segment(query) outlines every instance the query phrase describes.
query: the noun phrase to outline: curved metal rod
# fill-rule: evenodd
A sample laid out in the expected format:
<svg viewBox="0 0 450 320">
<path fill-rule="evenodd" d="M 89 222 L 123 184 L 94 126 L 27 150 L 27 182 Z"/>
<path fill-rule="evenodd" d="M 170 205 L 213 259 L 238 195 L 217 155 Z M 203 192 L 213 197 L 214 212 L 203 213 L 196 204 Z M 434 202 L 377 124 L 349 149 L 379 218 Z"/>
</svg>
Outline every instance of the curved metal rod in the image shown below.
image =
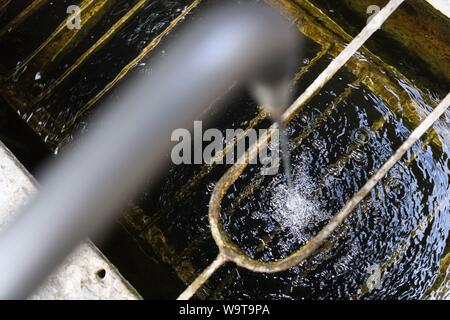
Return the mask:
<svg viewBox="0 0 450 320">
<path fill-rule="evenodd" d="M 75 246 L 87 236 L 104 229 L 107 224 L 112 222 L 122 207 L 148 183 L 149 179 L 156 177 L 163 167 L 169 153 L 171 135 L 175 129 L 192 127 L 194 121 L 235 82 L 244 83 L 260 76 L 258 72 L 295 53 L 298 42 L 292 26 L 275 10 L 261 4 L 221 6 L 212 11 L 204 12 L 205 16 L 179 31 L 177 40 L 166 50 L 167 54 L 152 65 L 151 72 L 140 76 L 121 92 L 117 99 L 109 101 L 108 110 L 97 118 L 84 138 L 75 144 L 53 164 L 42 175 L 40 193 L 0 238 L 0 299 L 15 299 L 27 297 Z"/>
<path fill-rule="evenodd" d="M 309 257 L 324 244 L 331 234 L 350 214 L 356 207 L 371 191 L 376 185 L 403 156 L 411 147 L 415 143 L 420 139 L 445 112 L 450 107 L 450 92 L 446 97 L 422 123 L 415 129 L 404 143 L 399 147 L 395 153 L 366 183 L 346 204 L 318 234 L 307 242 L 303 247 L 287 258 L 273 262 L 262 262 L 252 259 L 230 240 L 220 221 L 220 203 L 229 187 L 235 182 L 247 165 L 247 164 L 232 167 L 222 178 L 217 185 L 210 202 L 210 222 L 214 238 L 219 249 L 219 255 L 194 281 L 178 298 L 180 300 L 186 300 L 191 298 L 212 275 L 218 269 L 227 262 L 234 262 L 239 266 L 255 272 L 268 273 L 281 272 L 296 266 Z"/>
<path fill-rule="evenodd" d="M 216 270 L 226 262 L 231 261 L 242 267 L 255 272 L 272 273 L 286 270 L 295 266 L 313 254 L 352 210 L 345 207 L 335 217 L 321 232 L 304 246 L 285 259 L 271 262 L 263 262 L 252 259 L 235 244 L 228 236 L 221 222 L 221 202 L 228 189 L 239 177 L 252 159 L 256 157 L 259 151 L 266 147 L 278 126 L 274 123 L 266 133 L 262 135 L 256 144 L 252 145 L 248 151 L 221 178 L 215 186 L 209 205 L 209 220 L 212 235 L 219 249 L 219 256 L 206 270 L 200 274 L 194 282 L 180 295 L 179 299 L 189 299 L 208 279 L 214 273 L 206 271 Z M 382 25 L 404 0 L 391 0 L 329 65 L 291 106 L 282 114 L 281 119 L 283 123 L 288 123 L 301 109 L 339 70 L 364 44 Z"/>
<path fill-rule="evenodd" d="M 344 206 L 316 236 L 311 239 L 302 247 L 286 258 L 277 261 L 265 262 L 258 261 L 251 258 L 234 243 L 229 238 L 221 223 L 220 210 L 220 204 L 227 190 L 237 179 L 245 168 L 246 164 L 232 167 L 222 178 L 217 185 L 210 202 L 210 209 L 209 214 L 212 233 L 221 253 L 228 261 L 232 261 L 239 266 L 255 272 L 270 273 L 281 272 L 296 266 L 312 255 L 315 251 L 321 247 L 338 226 L 342 224 L 345 220 L 356 207 L 371 191 L 377 184 L 389 171 L 405 154 L 411 147 L 415 143 L 422 137 L 445 112 L 450 105 L 450 92 L 446 97 L 411 134 L 408 138 L 384 164 L 348 202 Z"/>
<path fill-rule="evenodd" d="M 389 162 L 388 170 L 383 166 L 367 183 L 322 230 L 318 235 L 311 239 L 302 247 L 286 258 L 277 261 L 263 262 L 252 259 L 239 248 L 229 237 L 223 227 L 220 214 L 221 202 L 227 190 L 238 178 L 242 173 L 251 159 L 257 156 L 258 150 L 262 150 L 268 143 L 272 135 L 269 130 L 248 152 L 238 163 L 229 169 L 216 185 L 210 201 L 209 212 L 209 218 L 212 235 L 221 253 L 229 260 L 240 266 L 255 272 L 270 273 L 284 271 L 297 265 L 309 257 L 320 247 L 336 228 L 350 213 L 354 208 L 370 191 L 373 187 L 401 157 L 412 144 L 420 138 L 414 131 L 412 135 L 398 151 L 402 151 L 401 155 L 396 152 L 394 162 Z M 282 120 L 286 123 L 292 119 L 301 107 L 331 79 L 337 72 L 364 44 L 382 25 L 404 0 L 391 0 L 331 63 L 282 116 Z M 415 130 L 421 130 L 425 125 L 427 129 L 434 123 L 426 120 Z M 443 109 L 438 107 L 428 118 L 434 119 L 435 111 Z M 278 125 L 273 125 L 271 129 L 276 129 Z"/>
</svg>

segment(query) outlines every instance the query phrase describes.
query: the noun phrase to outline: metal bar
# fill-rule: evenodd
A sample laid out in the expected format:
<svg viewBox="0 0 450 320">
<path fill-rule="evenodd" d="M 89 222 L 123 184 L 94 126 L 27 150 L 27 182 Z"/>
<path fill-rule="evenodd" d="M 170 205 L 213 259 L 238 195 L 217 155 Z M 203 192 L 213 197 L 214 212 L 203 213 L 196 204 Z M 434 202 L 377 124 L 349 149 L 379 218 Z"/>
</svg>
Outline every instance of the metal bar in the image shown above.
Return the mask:
<svg viewBox="0 0 450 320">
<path fill-rule="evenodd" d="M 350 71 L 356 76 L 366 75 L 363 82 L 371 91 L 377 92 L 379 96 L 391 110 L 406 120 L 407 125 L 411 130 L 419 125 L 423 119 L 420 115 L 427 112 L 422 103 L 413 97 L 406 94 L 398 96 L 393 93 L 398 92 L 404 92 L 403 87 L 391 79 L 393 78 L 398 79 L 408 85 L 414 87 L 413 83 L 397 70 L 388 65 L 382 60 L 365 47 L 361 47 L 360 52 L 368 57 L 366 58 L 362 57 L 360 53 L 348 61 L 346 67 Z M 302 14 L 304 15 L 304 21 L 299 21 L 299 27 L 305 35 L 322 45 L 331 44 L 330 54 L 336 56 L 344 49 L 345 45 L 341 43 L 341 39 L 346 43 L 351 41 L 352 37 L 348 34 L 338 25 L 308 0 L 271 0 L 285 11 L 291 13 L 295 16 Z M 435 107 L 439 102 L 429 96 L 416 87 L 415 89 L 421 94 L 426 104 Z M 432 147 L 440 151 L 441 147 L 439 139 L 435 136 L 436 131 L 432 130 L 427 134 L 433 136 Z M 314 28 L 315 19 L 323 20 L 325 28 Z M 381 67 L 382 71 L 372 65 Z M 296 4 L 292 6 L 292 1 Z M 381 86 L 382 90 L 378 90 Z"/>
<path fill-rule="evenodd" d="M 331 63 L 306 90 L 283 115 L 283 119 L 286 123 L 294 116 L 299 108 L 303 105 L 327 83 L 337 72 L 364 44 L 382 25 L 387 19 L 405 0 L 391 0 L 367 25 L 335 59 Z"/>
<path fill-rule="evenodd" d="M 194 295 L 196 291 L 200 289 L 201 287 L 214 273 L 216 271 L 223 265 L 227 262 L 227 257 L 220 253 L 213 262 L 195 279 L 177 299 L 178 300 L 188 300 Z"/>
<path fill-rule="evenodd" d="M 31 108 L 38 103 L 47 96 L 76 70 L 95 52 L 100 48 L 119 30 L 124 26 L 126 22 L 136 14 L 141 7 L 146 3 L 151 0 L 140 0 L 123 16 L 92 46 L 77 59 L 76 62 L 66 69 L 64 73 L 41 93 L 36 97 L 30 105 Z"/>
<path fill-rule="evenodd" d="M 295 75 L 294 82 L 298 82 L 310 69 L 313 65 L 321 59 L 327 54 L 329 53 L 330 45 L 324 45 L 318 53 L 312 58 L 310 62 Z"/>
</svg>

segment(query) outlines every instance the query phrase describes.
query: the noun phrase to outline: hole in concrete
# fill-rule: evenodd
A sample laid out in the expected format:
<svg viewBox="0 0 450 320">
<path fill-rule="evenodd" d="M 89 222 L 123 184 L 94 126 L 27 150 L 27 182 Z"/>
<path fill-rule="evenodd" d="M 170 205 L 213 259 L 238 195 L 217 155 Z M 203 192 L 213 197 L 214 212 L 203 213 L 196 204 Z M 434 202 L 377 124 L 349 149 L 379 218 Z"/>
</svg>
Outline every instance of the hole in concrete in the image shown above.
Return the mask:
<svg viewBox="0 0 450 320">
<path fill-rule="evenodd" d="M 99 279 L 104 279 L 106 276 L 106 271 L 105 269 L 101 269 L 97 271 L 96 274 Z"/>
</svg>

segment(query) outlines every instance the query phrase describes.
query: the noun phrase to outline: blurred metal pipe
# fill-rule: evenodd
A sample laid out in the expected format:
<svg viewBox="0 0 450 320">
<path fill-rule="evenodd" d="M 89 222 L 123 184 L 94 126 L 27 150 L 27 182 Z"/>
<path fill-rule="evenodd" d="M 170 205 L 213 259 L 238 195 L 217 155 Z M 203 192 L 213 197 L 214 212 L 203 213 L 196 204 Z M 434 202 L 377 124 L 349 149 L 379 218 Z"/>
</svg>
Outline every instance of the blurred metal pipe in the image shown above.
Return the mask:
<svg viewBox="0 0 450 320">
<path fill-rule="evenodd" d="M 259 72 L 294 53 L 298 42 L 289 23 L 274 10 L 261 5 L 227 5 L 206 13 L 203 18 L 179 32 L 179 38 L 169 46 L 168 54 L 152 65 L 150 74 L 140 76 L 121 92 L 119 99 L 109 102 L 106 113 L 99 115 L 92 130 L 70 148 L 63 156 L 44 171 L 40 193 L 0 238 L 0 299 L 14 299 L 27 297 L 80 241 L 89 235 L 98 232 L 111 222 L 128 200 L 138 193 L 148 180 L 159 173 L 164 162 L 168 162 L 166 155 L 169 151 L 171 133 L 178 128 L 190 128 L 194 120 L 235 82 L 242 83 L 261 76 Z"/>
</svg>

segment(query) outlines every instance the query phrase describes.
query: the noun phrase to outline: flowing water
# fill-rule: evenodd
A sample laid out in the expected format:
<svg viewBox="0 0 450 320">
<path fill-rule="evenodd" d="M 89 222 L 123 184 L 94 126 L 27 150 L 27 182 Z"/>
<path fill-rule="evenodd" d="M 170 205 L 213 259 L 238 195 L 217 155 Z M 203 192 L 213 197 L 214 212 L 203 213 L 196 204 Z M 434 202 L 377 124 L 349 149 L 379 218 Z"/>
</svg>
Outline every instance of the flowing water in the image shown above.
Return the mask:
<svg viewBox="0 0 450 320">
<path fill-rule="evenodd" d="M 317 233 L 340 208 L 405 140 L 425 111 L 429 111 L 446 94 L 439 86 L 425 85 L 414 77 L 407 79 L 389 66 L 378 62 L 367 52 L 361 53 L 325 86 L 286 127 L 287 141 L 282 148 L 285 171 L 273 176 L 261 176 L 259 165 L 249 166 L 227 192 L 222 205 L 222 217 L 227 233 L 249 256 L 262 261 L 272 261 L 289 255 Z M 450 226 L 448 116 L 435 126 L 436 136 L 430 135 L 417 144 L 359 206 L 316 255 L 291 270 L 276 274 L 256 274 L 229 264 L 219 270 L 198 294 L 197 298 L 275 298 L 279 299 L 406 298 L 421 298 L 435 280 L 441 259 L 446 249 Z M 70 47 L 69 54 L 62 56 L 44 72 L 36 61 L 2 84 L 2 96 L 56 154 L 72 139 L 75 130 L 85 131 L 94 126 L 89 117 L 93 111 L 107 106 L 98 96 L 113 99 L 119 94 L 120 83 L 113 80 L 124 73 L 122 81 L 136 73 L 151 72 L 152 61 L 165 55 L 167 48 L 164 40 L 177 37 L 176 27 L 152 47 L 152 42 L 190 5 L 191 1 L 150 1 L 105 43 L 90 55 L 47 95 L 38 100 L 39 95 L 52 85 L 96 39 L 138 1 L 117 0 L 117 6 L 106 12 L 101 22 L 91 29 L 91 36 Z M 158 181 L 151 181 L 145 192 L 129 206 L 115 236 L 101 248 L 145 298 L 175 298 L 214 258 L 218 251 L 210 234 L 207 213 L 209 200 L 215 183 L 225 172 L 227 166 L 171 166 Z M 300 70 L 295 86 L 295 96 L 299 95 L 331 61 L 335 51 L 346 43 L 313 13 L 299 9 L 298 15 L 304 26 L 301 31 L 305 36 L 304 51 L 291 75 Z M 2 52 L 1 71 L 14 69 L 36 46 L 29 38 L 42 42 L 65 14 L 63 1 L 42 11 L 54 10 L 46 30 L 26 31 L 45 16 L 39 14 L 20 28 L 17 33 L 0 40 L 2 46 L 10 49 Z M 232 89 L 234 94 L 226 103 L 225 113 L 211 112 L 215 119 L 208 125 L 224 130 L 230 128 L 269 128 L 271 121 L 247 94 Z M 180 21 L 193 19 L 213 1 L 206 1 Z M 149 53 L 127 69 L 127 65 L 145 50 Z M 384 46 L 387 56 L 391 46 Z M 402 57 L 395 57 L 402 66 Z"/>
<path fill-rule="evenodd" d="M 288 185 L 289 189 L 289 192 L 294 192 L 294 188 L 292 174 L 291 170 L 292 170 L 290 158 L 290 154 L 288 145 L 289 143 L 289 139 L 286 127 L 285 126 L 280 120 L 279 122 L 277 122 L 279 130 L 280 130 L 280 137 L 281 155 L 283 160 L 284 170 Z"/>
</svg>

